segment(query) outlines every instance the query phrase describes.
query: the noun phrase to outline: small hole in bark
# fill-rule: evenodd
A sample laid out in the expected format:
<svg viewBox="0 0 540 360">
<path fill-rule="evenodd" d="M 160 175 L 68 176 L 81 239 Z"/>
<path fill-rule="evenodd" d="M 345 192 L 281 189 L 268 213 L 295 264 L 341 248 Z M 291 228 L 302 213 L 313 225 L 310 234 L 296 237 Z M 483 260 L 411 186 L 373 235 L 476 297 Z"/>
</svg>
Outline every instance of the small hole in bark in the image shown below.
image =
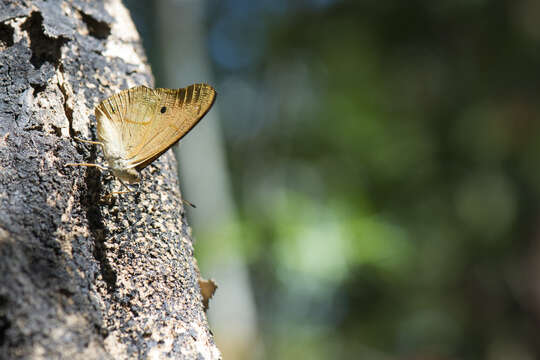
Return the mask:
<svg viewBox="0 0 540 360">
<path fill-rule="evenodd" d="M 61 57 L 61 47 L 69 40 L 61 36 L 57 38 L 49 37 L 44 33 L 43 24 L 43 16 L 38 12 L 33 12 L 27 20 L 22 25 L 22 29 L 27 32 L 30 40 L 30 47 L 32 54 L 30 61 L 35 68 L 40 68 L 43 63 L 49 62 L 57 66 Z"/>
<path fill-rule="evenodd" d="M 30 84 L 34 90 L 33 96 L 35 97 L 40 93 L 45 90 L 46 86 L 46 84 Z"/>
<path fill-rule="evenodd" d="M 13 45 L 13 39 L 14 29 L 10 26 L 6 24 L 2 23 L 0 23 L 0 51 L 5 49 Z"/>
<path fill-rule="evenodd" d="M 8 299 L 5 295 L 0 295 L 0 346 L 1 346 L 5 343 L 6 337 L 6 332 L 11 326 L 11 320 L 10 322 L 6 315 L 2 314 L 3 313 L 2 309 L 7 307 L 8 303 Z"/>
<path fill-rule="evenodd" d="M 94 37 L 100 39 L 105 39 L 109 36 L 111 32 L 111 28 L 106 22 L 100 21 L 96 19 L 90 15 L 86 14 L 83 12 L 79 12 L 83 20 L 87 27 L 89 34 Z"/>
<path fill-rule="evenodd" d="M 62 129 L 60 127 L 52 126 L 54 132 L 58 137 L 62 137 Z"/>
<path fill-rule="evenodd" d="M 66 297 L 71 297 L 76 294 L 68 289 L 63 288 L 59 288 L 58 291 L 61 294 Z"/>
<path fill-rule="evenodd" d="M 0 315 L 0 346 L 2 346 L 5 342 L 6 338 L 6 334 L 7 330 L 11 327 L 11 323 L 5 315 Z"/>
</svg>

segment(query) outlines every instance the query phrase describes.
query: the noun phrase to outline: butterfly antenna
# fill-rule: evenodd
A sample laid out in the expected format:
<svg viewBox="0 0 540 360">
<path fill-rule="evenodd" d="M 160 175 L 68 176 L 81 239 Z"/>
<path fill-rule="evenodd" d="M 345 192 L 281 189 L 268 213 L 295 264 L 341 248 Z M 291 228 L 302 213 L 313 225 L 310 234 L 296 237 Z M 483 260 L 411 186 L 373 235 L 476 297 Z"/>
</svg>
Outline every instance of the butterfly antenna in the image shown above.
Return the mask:
<svg viewBox="0 0 540 360">
<path fill-rule="evenodd" d="M 81 166 L 92 167 L 96 167 L 103 171 L 109 170 L 108 168 L 98 164 L 92 163 L 68 163 L 64 165 L 67 166 Z M 104 145 L 102 142 L 94 141 L 87 140 L 76 137 L 73 137 L 73 139 L 86 143 L 94 144 L 99 145 L 103 147 Z"/>
<path fill-rule="evenodd" d="M 92 167 L 96 167 L 103 171 L 105 171 L 109 170 L 109 169 L 101 165 L 93 163 L 68 163 L 64 165 L 67 166 L 81 166 Z"/>
</svg>

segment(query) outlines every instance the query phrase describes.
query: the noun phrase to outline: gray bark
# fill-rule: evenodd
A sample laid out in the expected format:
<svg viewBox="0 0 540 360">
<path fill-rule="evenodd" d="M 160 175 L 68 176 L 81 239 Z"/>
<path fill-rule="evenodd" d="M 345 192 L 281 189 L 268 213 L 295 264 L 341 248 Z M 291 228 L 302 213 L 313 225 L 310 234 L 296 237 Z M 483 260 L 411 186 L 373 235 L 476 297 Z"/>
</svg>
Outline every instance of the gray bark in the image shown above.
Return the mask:
<svg viewBox="0 0 540 360">
<path fill-rule="evenodd" d="M 143 171 L 140 192 L 105 198 L 105 194 L 121 188 L 113 177 L 94 168 L 64 167 L 69 162 L 103 162 L 100 149 L 74 141 L 73 136 L 93 139 L 95 134 L 94 106 L 104 98 L 122 89 L 141 84 L 152 86 L 152 78 L 136 32 L 127 12 L 119 0 L 91 1 L 76 0 L 22 1 L 0 0 L 0 359 L 53 359 L 57 358 L 90 359 L 164 358 L 209 359 L 221 358 L 207 325 L 198 284 L 199 274 L 193 254 L 193 247 L 180 196 L 174 157 L 169 151 Z"/>
</svg>

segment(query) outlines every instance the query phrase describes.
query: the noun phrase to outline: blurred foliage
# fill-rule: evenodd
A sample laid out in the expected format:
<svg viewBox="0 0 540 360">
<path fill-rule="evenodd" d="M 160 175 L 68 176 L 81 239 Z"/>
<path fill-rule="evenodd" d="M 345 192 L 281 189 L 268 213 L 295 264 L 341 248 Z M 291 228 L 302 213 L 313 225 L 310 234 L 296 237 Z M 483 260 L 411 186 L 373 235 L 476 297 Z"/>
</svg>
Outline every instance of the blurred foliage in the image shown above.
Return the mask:
<svg viewBox="0 0 540 360">
<path fill-rule="evenodd" d="M 290 1 L 212 0 L 208 6 L 208 47 L 216 76 L 220 107 L 235 195 L 240 211 L 240 220 L 226 231 L 249 260 L 267 359 L 515 359 L 532 359 L 540 357 L 538 317 L 540 313 L 540 244 L 539 240 L 540 154 L 539 90 L 540 76 L 540 3 L 534 0 L 348 1 L 316 0 Z M 220 254 L 198 242 L 198 251 L 203 263 Z"/>
</svg>

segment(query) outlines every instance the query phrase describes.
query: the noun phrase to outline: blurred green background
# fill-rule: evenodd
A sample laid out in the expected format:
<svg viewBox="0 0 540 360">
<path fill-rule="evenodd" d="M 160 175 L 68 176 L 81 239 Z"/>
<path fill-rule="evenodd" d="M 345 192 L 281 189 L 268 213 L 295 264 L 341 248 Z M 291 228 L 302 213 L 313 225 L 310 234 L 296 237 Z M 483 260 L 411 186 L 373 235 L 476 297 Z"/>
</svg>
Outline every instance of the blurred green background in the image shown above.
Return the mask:
<svg viewBox="0 0 540 360">
<path fill-rule="evenodd" d="M 209 315 L 216 339 L 226 359 L 498 359 L 524 360 L 540 358 L 540 140 L 540 2 L 533 0 L 422 0 L 400 1 L 279 0 L 141 1 L 126 1 L 138 28 L 159 86 L 179 88 L 202 80 L 214 84 L 219 94 L 207 126 L 214 126 L 212 141 L 185 139 L 211 149 L 203 158 L 188 154 L 179 160 L 182 166 L 193 158 L 192 171 L 180 169 L 181 186 L 186 198 L 200 206 L 190 213 L 201 272 L 220 284 Z M 204 195 L 218 189 L 221 195 Z"/>
</svg>

